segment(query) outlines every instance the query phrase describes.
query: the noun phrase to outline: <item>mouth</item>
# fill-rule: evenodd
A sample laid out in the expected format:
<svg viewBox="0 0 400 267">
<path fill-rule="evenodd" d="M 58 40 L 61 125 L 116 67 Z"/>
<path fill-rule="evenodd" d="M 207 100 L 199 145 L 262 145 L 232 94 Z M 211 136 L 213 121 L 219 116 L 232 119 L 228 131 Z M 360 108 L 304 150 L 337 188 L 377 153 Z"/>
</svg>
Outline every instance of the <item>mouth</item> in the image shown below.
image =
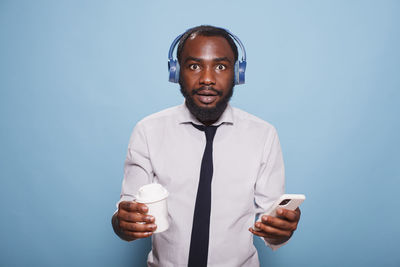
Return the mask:
<svg viewBox="0 0 400 267">
<path fill-rule="evenodd" d="M 196 97 L 202 104 L 209 105 L 215 102 L 216 101 L 218 96 L 214 95 L 196 95 Z"/>
<path fill-rule="evenodd" d="M 217 101 L 218 97 L 223 94 L 213 88 L 200 88 L 200 89 L 195 91 L 194 94 L 195 98 L 201 103 L 205 105 L 210 105 Z"/>
</svg>

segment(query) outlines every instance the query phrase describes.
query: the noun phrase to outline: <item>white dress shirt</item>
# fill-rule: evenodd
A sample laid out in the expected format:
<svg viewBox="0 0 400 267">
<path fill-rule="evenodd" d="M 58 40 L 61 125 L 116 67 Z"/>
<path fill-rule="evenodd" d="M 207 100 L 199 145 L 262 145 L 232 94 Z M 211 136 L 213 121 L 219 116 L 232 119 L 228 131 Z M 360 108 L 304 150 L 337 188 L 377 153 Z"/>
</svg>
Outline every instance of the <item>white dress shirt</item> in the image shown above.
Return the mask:
<svg viewBox="0 0 400 267">
<path fill-rule="evenodd" d="M 284 193 L 284 165 L 279 141 L 275 128 L 268 123 L 248 113 L 228 105 L 221 117 L 214 125 L 219 125 L 213 143 L 213 171 L 208 262 L 208 266 L 224 266 L 228 267 L 241 266 L 259 266 L 257 251 L 253 244 L 253 234 L 247 230 L 254 225 L 255 215 L 263 212 L 269 208 L 278 197 Z M 202 158 L 206 143 L 205 133 L 195 128 L 191 123 L 201 124 L 189 111 L 184 104 L 150 115 L 137 123 L 130 139 L 126 161 L 120 201 L 130 201 L 135 199 L 135 194 L 141 186 L 154 182 L 159 183 L 169 191 L 168 210 L 170 226 L 168 231 L 152 235 L 152 250 L 148 256 L 148 266 L 187 266 L 194 210 Z M 280 246 L 269 246 L 275 249 Z"/>
</svg>

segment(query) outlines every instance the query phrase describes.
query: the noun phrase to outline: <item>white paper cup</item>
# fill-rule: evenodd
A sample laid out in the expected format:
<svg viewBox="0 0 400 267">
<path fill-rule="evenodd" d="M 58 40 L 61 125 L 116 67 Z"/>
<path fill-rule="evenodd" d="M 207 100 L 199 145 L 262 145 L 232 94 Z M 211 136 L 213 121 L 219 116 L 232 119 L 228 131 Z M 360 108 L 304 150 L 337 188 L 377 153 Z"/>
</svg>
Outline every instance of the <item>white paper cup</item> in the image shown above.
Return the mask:
<svg viewBox="0 0 400 267">
<path fill-rule="evenodd" d="M 157 183 L 152 183 L 141 187 L 138 191 L 136 197 L 136 202 L 146 204 L 148 208 L 148 213 L 146 213 L 155 217 L 155 223 L 157 227 L 154 233 L 159 233 L 164 231 L 169 228 L 167 203 L 168 191 L 161 185 Z"/>
</svg>

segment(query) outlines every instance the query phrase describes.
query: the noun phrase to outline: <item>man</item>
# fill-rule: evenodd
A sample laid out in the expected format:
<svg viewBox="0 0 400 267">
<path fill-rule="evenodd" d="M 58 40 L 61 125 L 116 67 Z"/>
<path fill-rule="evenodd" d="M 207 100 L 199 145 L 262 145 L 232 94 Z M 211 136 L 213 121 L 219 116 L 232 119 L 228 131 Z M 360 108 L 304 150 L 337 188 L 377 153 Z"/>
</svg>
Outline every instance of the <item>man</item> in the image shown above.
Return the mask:
<svg viewBox="0 0 400 267">
<path fill-rule="evenodd" d="M 188 30 L 180 39 L 177 54 L 180 67 L 179 80 L 181 91 L 185 98 L 185 104 L 159 112 L 147 117 L 137 124 L 130 139 L 121 196 L 117 211 L 112 218 L 113 229 L 121 239 L 129 241 L 152 236 L 152 250 L 148 257 L 148 266 L 259 266 L 258 257 L 253 242 L 253 235 L 261 236 L 270 247 L 276 249 L 290 238 L 297 226 L 300 216 L 300 210 L 279 210 L 278 217 L 263 216 L 262 221 L 255 224 L 260 231 L 253 230 L 255 214 L 265 212 L 279 196 L 284 193 L 284 166 L 278 136 L 273 126 L 256 117 L 229 105 L 229 101 L 233 93 L 235 63 L 238 59 L 237 48 L 229 33 L 223 29 L 210 26 L 200 26 Z M 146 215 L 148 209 L 145 205 L 134 202 L 134 195 L 140 187 L 151 182 L 161 183 L 169 192 L 168 205 L 170 227 L 167 231 L 152 235 L 158 224 L 152 216 Z M 214 137 L 210 137 L 209 130 L 212 129 Z"/>
</svg>

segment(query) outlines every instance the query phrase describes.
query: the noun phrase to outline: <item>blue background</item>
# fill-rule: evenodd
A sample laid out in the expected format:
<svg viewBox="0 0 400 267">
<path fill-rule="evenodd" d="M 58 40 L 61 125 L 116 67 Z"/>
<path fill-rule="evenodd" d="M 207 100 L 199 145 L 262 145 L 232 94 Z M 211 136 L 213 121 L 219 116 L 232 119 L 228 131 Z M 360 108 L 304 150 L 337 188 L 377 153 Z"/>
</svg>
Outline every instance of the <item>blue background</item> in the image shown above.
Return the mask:
<svg viewBox="0 0 400 267">
<path fill-rule="evenodd" d="M 302 217 L 299 227 L 290 243 L 274 253 L 256 239 L 261 266 L 400 266 L 398 243 L 400 236 L 399 190 L 400 184 L 399 164 L 400 36 L 400 1 L 200 1 L 2 1 L 0 5 L 0 246 L 0 266 L 144 266 L 150 246 L 149 239 L 129 243 L 119 240 L 112 231 L 110 220 L 119 197 L 128 140 L 135 123 L 145 116 L 184 101 L 176 84 L 167 83 L 167 52 L 173 39 L 188 28 L 201 24 L 211 24 L 228 28 L 242 40 L 247 50 L 248 62 L 245 85 L 236 86 L 232 104 L 271 122 L 278 129 L 286 163 L 288 193 L 304 193 L 308 197 L 302 207 Z"/>
</svg>

